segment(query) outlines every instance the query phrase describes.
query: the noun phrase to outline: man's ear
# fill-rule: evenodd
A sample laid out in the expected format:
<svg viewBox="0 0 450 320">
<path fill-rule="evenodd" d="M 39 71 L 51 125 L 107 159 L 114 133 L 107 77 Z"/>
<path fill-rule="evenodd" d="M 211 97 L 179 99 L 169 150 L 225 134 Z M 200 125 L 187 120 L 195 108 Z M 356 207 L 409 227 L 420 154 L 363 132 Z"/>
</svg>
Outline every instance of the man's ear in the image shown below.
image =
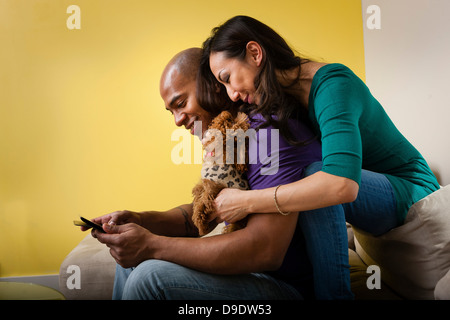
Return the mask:
<svg viewBox="0 0 450 320">
<path fill-rule="evenodd" d="M 256 42 L 255 41 L 251 41 L 247 43 L 246 48 L 246 58 L 255 63 L 258 68 L 261 64 L 263 60 L 263 50 L 260 45 Z"/>
</svg>

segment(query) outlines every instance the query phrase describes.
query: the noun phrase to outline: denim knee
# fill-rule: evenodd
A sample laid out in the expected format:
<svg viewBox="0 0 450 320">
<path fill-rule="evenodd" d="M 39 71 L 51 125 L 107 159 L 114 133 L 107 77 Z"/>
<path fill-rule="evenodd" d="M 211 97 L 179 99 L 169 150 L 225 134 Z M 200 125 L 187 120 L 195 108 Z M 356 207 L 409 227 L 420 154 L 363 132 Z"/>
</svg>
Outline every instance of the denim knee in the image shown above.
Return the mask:
<svg viewBox="0 0 450 320">
<path fill-rule="evenodd" d="M 170 278 L 171 273 L 170 268 L 167 268 L 169 262 L 158 260 L 147 260 L 138 265 L 130 274 L 125 284 L 123 291 L 122 299 L 127 300 L 159 300 L 161 297 L 159 288 L 164 287 L 162 279 Z"/>
</svg>

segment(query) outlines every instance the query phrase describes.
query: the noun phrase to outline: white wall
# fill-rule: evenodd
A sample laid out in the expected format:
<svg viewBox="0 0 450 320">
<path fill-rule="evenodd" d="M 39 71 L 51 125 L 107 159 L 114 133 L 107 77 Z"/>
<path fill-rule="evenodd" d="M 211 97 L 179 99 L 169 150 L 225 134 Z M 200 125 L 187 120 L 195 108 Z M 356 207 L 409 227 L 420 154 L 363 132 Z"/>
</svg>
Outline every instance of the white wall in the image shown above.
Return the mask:
<svg viewBox="0 0 450 320">
<path fill-rule="evenodd" d="M 372 93 L 382 104 L 398 128 L 421 153 L 437 176 L 441 185 L 450 184 L 450 18 L 450 1 L 446 0 L 362 0 L 362 12 L 364 28 L 364 35 L 366 82 Z M 367 12 L 367 8 L 372 5 L 377 5 L 380 9 L 379 20 L 372 20 L 377 18 L 375 11 Z M 371 27 L 366 26 L 368 19 Z"/>
</svg>

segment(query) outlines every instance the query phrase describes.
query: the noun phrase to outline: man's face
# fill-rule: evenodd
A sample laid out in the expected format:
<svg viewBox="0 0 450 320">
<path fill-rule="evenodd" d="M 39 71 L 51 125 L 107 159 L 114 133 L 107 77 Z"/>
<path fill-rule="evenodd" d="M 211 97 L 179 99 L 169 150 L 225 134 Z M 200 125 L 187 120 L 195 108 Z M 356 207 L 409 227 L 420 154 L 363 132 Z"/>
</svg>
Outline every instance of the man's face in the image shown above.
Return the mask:
<svg viewBox="0 0 450 320">
<path fill-rule="evenodd" d="M 191 132 L 191 134 L 194 134 L 194 121 L 201 121 L 201 131 L 202 135 L 207 129 L 212 119 L 209 113 L 199 106 L 196 97 L 196 83 L 195 79 L 189 79 L 178 72 L 177 68 L 172 68 L 162 76 L 160 86 L 160 93 L 165 104 L 166 110 L 170 111 L 173 115 L 177 126 L 183 126 Z M 198 128 L 195 132 L 199 132 Z"/>
</svg>

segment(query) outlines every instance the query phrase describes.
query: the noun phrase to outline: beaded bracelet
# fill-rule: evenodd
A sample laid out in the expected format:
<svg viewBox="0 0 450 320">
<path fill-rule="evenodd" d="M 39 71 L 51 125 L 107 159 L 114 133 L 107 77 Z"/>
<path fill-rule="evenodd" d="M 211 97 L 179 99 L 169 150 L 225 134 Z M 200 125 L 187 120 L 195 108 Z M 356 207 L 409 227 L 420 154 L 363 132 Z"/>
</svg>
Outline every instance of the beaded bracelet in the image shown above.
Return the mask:
<svg viewBox="0 0 450 320">
<path fill-rule="evenodd" d="M 274 199 L 275 205 L 279 213 L 286 216 L 287 215 L 288 215 L 292 212 L 286 212 L 286 213 L 280 210 L 279 206 L 277 202 L 277 192 L 278 188 L 282 185 L 278 185 L 275 189 L 274 194 Z"/>
</svg>

